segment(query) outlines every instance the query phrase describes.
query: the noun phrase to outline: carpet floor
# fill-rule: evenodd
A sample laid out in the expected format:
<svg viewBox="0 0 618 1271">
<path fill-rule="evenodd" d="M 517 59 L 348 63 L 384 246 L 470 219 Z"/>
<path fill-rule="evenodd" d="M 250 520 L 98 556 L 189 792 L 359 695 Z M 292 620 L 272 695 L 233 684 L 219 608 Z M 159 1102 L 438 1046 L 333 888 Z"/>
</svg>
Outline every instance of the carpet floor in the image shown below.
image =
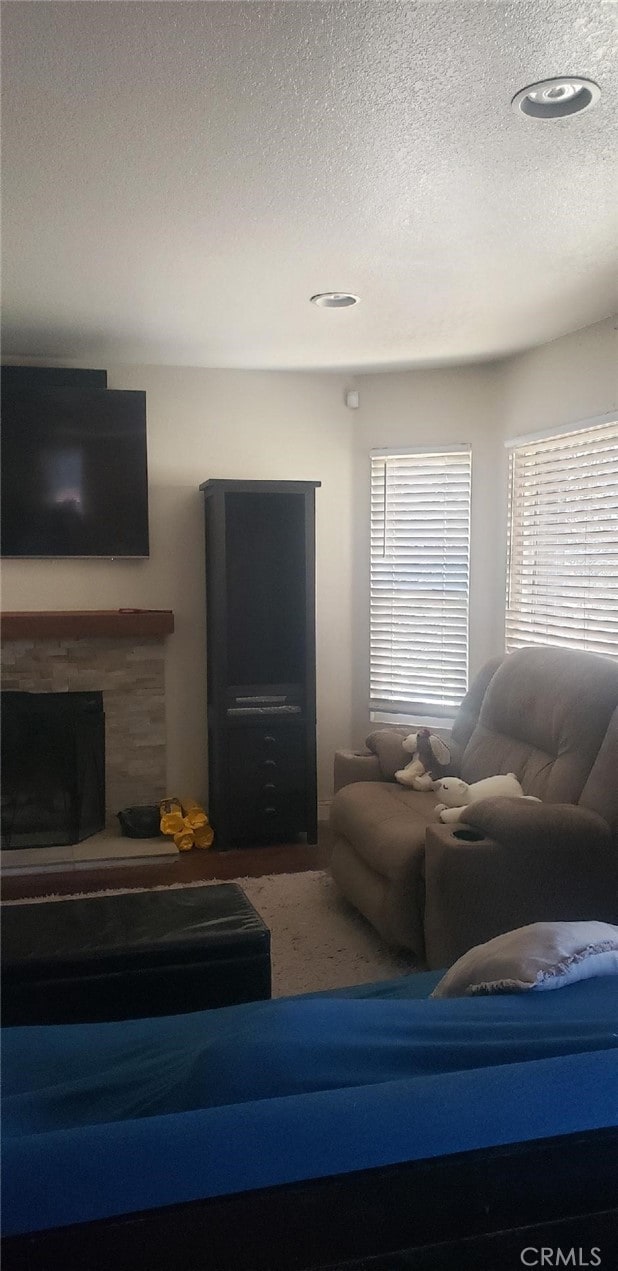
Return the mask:
<svg viewBox="0 0 618 1271">
<path fill-rule="evenodd" d="M 407 953 L 388 948 L 367 921 L 343 899 L 328 873 L 320 870 L 235 879 L 271 931 L 272 995 L 277 997 L 324 990 L 392 978 L 421 969 Z M 51 895 L 30 901 L 8 901 L 4 904 L 39 903 L 69 898 Z M 92 895 L 116 894 L 129 889 L 98 891 Z M 190 886 L 216 885 L 217 879 L 207 884 L 200 882 L 186 884 Z"/>
</svg>

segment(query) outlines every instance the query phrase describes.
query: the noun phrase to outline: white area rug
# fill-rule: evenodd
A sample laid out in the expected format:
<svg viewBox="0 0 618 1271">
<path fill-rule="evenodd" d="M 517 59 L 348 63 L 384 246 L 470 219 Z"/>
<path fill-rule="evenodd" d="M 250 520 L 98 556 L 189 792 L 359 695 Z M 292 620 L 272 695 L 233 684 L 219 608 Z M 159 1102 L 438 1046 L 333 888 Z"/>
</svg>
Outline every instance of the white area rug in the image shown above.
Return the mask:
<svg viewBox="0 0 618 1271">
<path fill-rule="evenodd" d="M 392 978 L 419 969 L 409 955 L 387 948 L 369 924 L 342 898 L 330 876 L 321 870 L 307 872 L 191 883 L 183 886 L 215 885 L 218 881 L 233 881 L 238 883 L 270 929 L 273 979 L 272 993 L 274 997 L 317 991 Z M 41 903 L 56 900 L 82 898 L 86 895 L 119 894 L 132 890 L 127 888 L 87 893 L 72 897 L 52 896 L 29 901 L 8 901 L 4 904 Z M 172 884 L 176 889 L 184 884 Z"/>
<path fill-rule="evenodd" d="M 417 969 L 411 957 L 388 948 L 367 921 L 343 899 L 330 876 L 320 870 L 306 873 L 266 876 L 261 878 L 237 880 L 270 929 L 273 978 L 273 996 L 284 996 L 387 979 Z"/>
</svg>

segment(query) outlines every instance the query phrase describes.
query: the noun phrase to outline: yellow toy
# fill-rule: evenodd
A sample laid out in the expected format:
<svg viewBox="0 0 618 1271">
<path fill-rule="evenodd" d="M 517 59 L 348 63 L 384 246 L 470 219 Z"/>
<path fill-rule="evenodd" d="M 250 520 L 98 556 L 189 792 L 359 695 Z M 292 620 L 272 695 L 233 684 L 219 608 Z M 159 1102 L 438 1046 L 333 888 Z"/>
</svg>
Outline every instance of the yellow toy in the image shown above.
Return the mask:
<svg viewBox="0 0 618 1271">
<path fill-rule="evenodd" d="M 214 833 L 203 808 L 193 800 L 186 800 L 182 803 L 175 797 L 160 802 L 160 829 L 163 834 L 173 837 L 175 844 L 180 851 L 190 850 L 194 846 L 201 848 L 210 848 L 214 839 Z"/>
</svg>

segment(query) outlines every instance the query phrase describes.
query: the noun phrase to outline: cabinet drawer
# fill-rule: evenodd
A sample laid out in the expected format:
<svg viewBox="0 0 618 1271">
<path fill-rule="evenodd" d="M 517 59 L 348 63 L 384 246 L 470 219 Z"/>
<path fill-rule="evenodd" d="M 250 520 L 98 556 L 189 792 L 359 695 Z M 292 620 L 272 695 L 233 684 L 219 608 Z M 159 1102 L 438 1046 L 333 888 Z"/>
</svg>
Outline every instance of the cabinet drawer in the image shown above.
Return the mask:
<svg viewBox="0 0 618 1271">
<path fill-rule="evenodd" d="M 249 794 L 234 801 L 230 814 L 231 835 L 238 841 L 250 842 L 271 841 L 284 837 L 292 837 L 307 828 L 306 799 L 301 791 L 280 792 L 274 797 L 253 797 Z"/>
<path fill-rule="evenodd" d="M 305 735 L 303 729 L 292 727 L 271 729 L 263 727 L 231 730 L 228 739 L 228 775 L 229 789 L 234 791 L 230 804 L 231 834 L 240 839 L 268 840 L 305 829 L 306 802 Z"/>
<path fill-rule="evenodd" d="M 231 786 L 240 796 L 249 791 L 256 795 L 265 788 L 280 790 L 305 789 L 305 738 L 303 729 L 293 727 L 272 729 L 263 726 L 259 728 L 230 730 L 228 741 L 228 778 Z"/>
</svg>

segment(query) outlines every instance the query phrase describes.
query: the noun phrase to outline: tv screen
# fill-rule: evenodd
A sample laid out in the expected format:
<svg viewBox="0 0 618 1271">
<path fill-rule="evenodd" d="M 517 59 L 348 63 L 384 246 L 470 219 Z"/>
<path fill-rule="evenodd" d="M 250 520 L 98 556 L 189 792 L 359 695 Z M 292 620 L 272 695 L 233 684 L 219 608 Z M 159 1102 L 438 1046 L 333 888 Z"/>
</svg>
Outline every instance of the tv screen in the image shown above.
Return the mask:
<svg viewBox="0 0 618 1271">
<path fill-rule="evenodd" d="M 2 394 L 1 467 L 1 552 L 4 557 L 147 557 L 149 549 L 145 392 L 69 387 L 12 390 L 9 386 Z"/>
</svg>

